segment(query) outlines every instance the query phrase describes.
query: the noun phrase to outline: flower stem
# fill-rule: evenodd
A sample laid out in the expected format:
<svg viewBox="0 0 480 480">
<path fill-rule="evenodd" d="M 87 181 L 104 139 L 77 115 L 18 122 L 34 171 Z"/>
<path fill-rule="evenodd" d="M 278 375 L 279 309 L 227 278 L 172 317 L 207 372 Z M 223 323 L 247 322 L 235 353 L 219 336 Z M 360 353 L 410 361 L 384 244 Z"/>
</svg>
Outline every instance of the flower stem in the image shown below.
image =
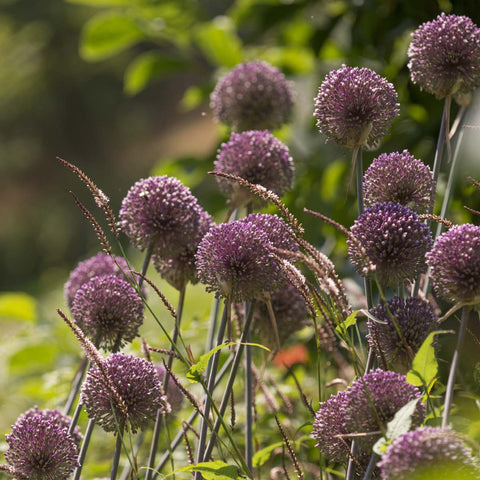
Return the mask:
<svg viewBox="0 0 480 480">
<path fill-rule="evenodd" d="M 88 367 L 88 362 L 87 358 L 83 358 L 72 382 L 72 387 L 66 402 L 64 409 L 64 414 L 69 415 L 76 397 L 79 391 L 83 378 Z"/>
<path fill-rule="evenodd" d="M 116 480 L 119 462 L 121 454 L 122 448 L 123 427 L 120 427 L 118 432 L 117 433 L 114 455 L 112 463 L 112 466 L 110 479 L 112 480 Z"/>
<path fill-rule="evenodd" d="M 89 444 L 95 423 L 94 420 L 90 419 L 87 425 L 82 444 L 79 454 L 78 462 L 79 464 L 75 470 L 73 480 L 79 480 L 82 470 L 86 454 Z"/>
<path fill-rule="evenodd" d="M 353 149 L 352 158 L 352 164 L 354 164 L 356 169 L 356 180 L 357 198 L 358 210 L 360 216 L 364 210 L 363 195 L 363 159 L 362 150 L 360 146 L 358 146 Z"/>
</svg>

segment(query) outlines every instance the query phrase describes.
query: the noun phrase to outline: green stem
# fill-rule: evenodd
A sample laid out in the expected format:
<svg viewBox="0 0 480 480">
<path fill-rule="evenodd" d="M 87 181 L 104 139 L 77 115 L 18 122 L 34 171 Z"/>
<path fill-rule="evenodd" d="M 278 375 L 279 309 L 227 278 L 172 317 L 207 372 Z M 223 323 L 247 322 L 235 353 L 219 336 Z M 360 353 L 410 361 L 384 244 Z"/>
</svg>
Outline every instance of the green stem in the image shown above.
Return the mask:
<svg viewBox="0 0 480 480">
<path fill-rule="evenodd" d="M 120 427 L 117 433 L 114 455 L 112 463 L 112 466 L 110 480 L 116 480 L 118 469 L 122 448 L 122 439 L 124 428 Z"/>
<path fill-rule="evenodd" d="M 83 439 L 82 445 L 79 454 L 78 461 L 79 465 L 76 467 L 73 480 L 79 480 L 82 470 L 86 454 L 95 424 L 94 420 L 90 419 L 87 426 Z"/>
<path fill-rule="evenodd" d="M 360 146 L 358 146 L 353 149 L 352 158 L 352 164 L 354 164 L 356 169 L 356 180 L 357 198 L 358 210 L 360 216 L 364 210 L 363 193 L 363 161 L 362 150 Z"/>
<path fill-rule="evenodd" d="M 79 391 L 83 378 L 88 367 L 88 362 L 87 358 L 83 358 L 76 373 L 72 383 L 72 387 L 66 402 L 64 409 L 64 414 L 69 415 L 76 397 Z M 73 418 L 72 421 L 73 424 Z M 76 425 L 76 419 L 75 422 Z"/>
</svg>

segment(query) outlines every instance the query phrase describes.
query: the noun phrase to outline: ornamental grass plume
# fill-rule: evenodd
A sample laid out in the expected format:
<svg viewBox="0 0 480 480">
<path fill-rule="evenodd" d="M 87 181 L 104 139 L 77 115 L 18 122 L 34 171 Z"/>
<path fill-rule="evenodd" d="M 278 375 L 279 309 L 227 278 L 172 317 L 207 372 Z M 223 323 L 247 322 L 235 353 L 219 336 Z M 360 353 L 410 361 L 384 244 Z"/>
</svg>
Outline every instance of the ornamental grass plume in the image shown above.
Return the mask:
<svg viewBox="0 0 480 480">
<path fill-rule="evenodd" d="M 401 298 L 397 296 L 369 310 L 375 319 L 369 318 L 367 323 L 369 331 L 367 338 L 369 345 L 375 352 L 379 360 L 384 363 L 384 368 L 391 367 L 399 373 L 406 374 L 411 368 L 413 359 L 426 338 L 435 328 L 438 324 L 438 319 L 434 313 L 433 307 L 423 300 L 417 297 Z"/>
<path fill-rule="evenodd" d="M 138 329 L 142 325 L 144 317 L 143 312 L 143 301 L 133 286 L 126 281 L 113 275 L 94 277 L 78 289 L 72 304 L 71 311 L 76 323 L 97 348 L 101 348 L 111 352 L 115 352 L 138 336 Z"/>
<path fill-rule="evenodd" d="M 406 432 L 395 439 L 388 447 L 379 464 L 382 479 L 389 480 L 449 480 L 453 479 L 460 480 L 480 480 L 480 470 L 478 460 L 473 457 L 471 451 L 457 433 L 448 428 L 429 427 L 425 426 L 412 431 Z"/>
<path fill-rule="evenodd" d="M 12 427 L 12 432 L 5 437 L 9 448 L 5 454 L 5 459 L 12 468 L 14 476 L 19 480 L 66 480 L 78 464 L 78 445 L 81 438 L 77 428 L 71 435 L 69 432 L 70 418 L 54 410 L 40 410 L 34 408 L 19 416 L 16 422 Z"/>
<path fill-rule="evenodd" d="M 242 178 L 253 184 L 259 184 L 281 197 L 292 187 L 294 172 L 294 165 L 287 146 L 275 137 L 267 130 L 260 131 L 253 130 L 240 133 L 232 133 L 228 142 L 222 144 L 218 152 L 213 171 L 231 174 Z M 222 177 L 216 176 L 221 191 L 230 196 L 235 207 L 248 203 L 254 198 L 251 193 L 236 182 L 232 182 Z"/>
<path fill-rule="evenodd" d="M 286 123 L 291 113 L 294 102 L 294 97 L 291 84 L 279 70 L 263 61 L 253 61 L 240 64 L 234 68 L 219 80 L 210 97 L 210 106 L 216 118 L 236 131 L 272 129 L 276 129 Z"/>
<path fill-rule="evenodd" d="M 435 195 L 435 183 L 431 169 L 421 161 L 415 158 L 405 149 L 402 153 L 395 152 L 388 154 L 382 154 L 375 158 L 364 174 L 363 187 L 364 204 L 367 208 L 379 203 L 391 201 L 408 207 L 418 214 L 426 214 L 432 212 Z"/>
<path fill-rule="evenodd" d="M 94 420 L 98 424 L 107 432 L 115 432 L 124 428 L 134 434 L 138 430 L 143 430 L 149 423 L 155 421 L 157 410 L 164 410 L 164 404 L 163 391 L 157 371 L 153 364 L 141 358 L 121 353 L 113 353 L 102 362 L 103 369 L 110 380 L 109 386 L 98 366 L 93 366 L 88 373 L 82 388 L 81 399 L 89 418 Z M 116 395 L 111 391 L 115 389 Z"/>
<path fill-rule="evenodd" d="M 330 72 L 320 86 L 315 101 L 315 115 L 318 127 L 322 133 L 340 145 L 350 148 L 360 147 L 375 148 L 387 133 L 393 120 L 398 114 L 397 94 L 392 84 L 375 72 L 367 68 L 350 67 L 343 65 L 338 69 Z"/>
<path fill-rule="evenodd" d="M 395 287 L 407 281 L 413 281 L 418 275 L 426 270 L 425 255 L 431 248 L 433 242 L 429 227 L 421 221 L 416 213 L 409 208 L 393 202 L 377 203 L 366 210 L 355 222 L 350 231 L 355 238 L 356 242 L 349 238 L 347 242 L 349 246 L 348 251 L 351 261 L 360 275 L 365 275 L 365 257 L 364 252 L 359 251 L 359 244 L 364 249 L 369 259 L 377 267 L 373 273 L 367 273 L 367 277 L 375 275 L 381 286 L 388 286 Z"/>
<path fill-rule="evenodd" d="M 470 224 L 464 224 L 455 226 L 438 237 L 431 251 L 426 254 L 426 262 L 431 269 L 431 279 L 434 290 L 438 296 L 443 297 L 454 303 L 478 304 L 480 300 L 480 227 Z"/>
<path fill-rule="evenodd" d="M 467 16 L 448 15 L 441 13 L 436 19 L 425 23 L 412 33 L 412 41 L 408 50 L 408 68 L 410 69 L 412 81 L 422 89 L 434 95 L 439 98 L 443 98 L 458 92 L 463 94 L 471 92 L 480 85 L 480 30 Z"/>
</svg>

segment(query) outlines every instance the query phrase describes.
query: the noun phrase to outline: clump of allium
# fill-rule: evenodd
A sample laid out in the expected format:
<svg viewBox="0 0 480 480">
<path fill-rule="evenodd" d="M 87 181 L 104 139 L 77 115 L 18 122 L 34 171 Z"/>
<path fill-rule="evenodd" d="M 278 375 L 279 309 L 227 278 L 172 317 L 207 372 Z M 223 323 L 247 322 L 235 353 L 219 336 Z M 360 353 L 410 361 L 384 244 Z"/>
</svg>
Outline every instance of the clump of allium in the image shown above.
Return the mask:
<svg viewBox="0 0 480 480">
<path fill-rule="evenodd" d="M 396 286 L 406 281 L 414 280 L 418 275 L 426 270 L 425 255 L 431 248 L 433 241 L 429 228 L 419 219 L 418 215 L 409 208 L 393 202 L 377 203 L 366 210 L 355 222 L 350 231 L 357 240 L 358 244 L 351 239 L 347 240 L 349 247 L 348 251 L 351 260 L 359 274 L 362 275 L 365 270 L 366 261 L 364 253 L 359 250 L 359 245 L 363 247 L 369 259 L 376 267 L 374 274 L 382 286 Z"/>
<path fill-rule="evenodd" d="M 368 434 L 357 438 L 361 448 L 368 451 L 381 436 L 378 432 L 386 429 L 387 425 L 393 418 L 396 412 L 410 401 L 421 397 L 419 389 L 408 383 L 403 375 L 389 371 L 377 369 L 367 373 L 353 382 L 347 390 L 344 419 L 346 430 L 352 433 L 359 433 Z M 425 410 L 423 404 L 418 403 L 412 418 L 412 426 L 419 426 L 424 418 Z"/>
<path fill-rule="evenodd" d="M 342 67 L 329 73 L 319 88 L 318 94 L 315 100 L 315 115 L 318 127 L 322 133 L 340 145 L 350 148 L 364 146 L 368 148 L 375 148 L 387 133 L 393 120 L 398 114 L 397 95 L 392 84 L 373 71 L 367 68 L 350 67 L 343 65 Z"/>
<path fill-rule="evenodd" d="M 236 175 L 253 184 L 259 184 L 278 195 L 283 196 L 292 186 L 294 171 L 293 161 L 286 146 L 268 131 L 246 131 L 238 134 L 234 132 L 229 141 L 221 145 L 215 163 L 215 171 Z M 250 192 L 230 180 L 216 176 L 221 191 L 231 196 L 234 205 L 241 205 L 250 201 L 252 196 Z"/>
<path fill-rule="evenodd" d="M 178 290 L 182 290 L 189 281 L 193 284 L 198 283 L 198 277 L 195 265 L 195 256 L 199 243 L 205 235 L 215 223 L 212 217 L 207 212 L 203 211 L 200 214 L 200 218 L 198 223 L 198 227 L 195 233 L 195 238 L 191 240 L 185 251 L 173 256 L 164 257 L 159 255 L 153 255 L 152 260 L 155 268 L 166 281 Z"/>
<path fill-rule="evenodd" d="M 420 88 L 440 98 L 459 92 L 465 93 L 473 91 L 480 85 L 480 30 L 467 16 L 448 15 L 441 13 L 435 20 L 422 24 L 417 30 L 412 33 L 412 41 L 408 50 L 409 61 L 408 65 L 413 83 L 418 84 Z"/>
<path fill-rule="evenodd" d="M 184 399 L 184 395 L 170 375 L 169 377 L 168 388 L 169 389 L 165 388 L 165 384 L 166 370 L 164 366 L 160 364 L 155 364 L 155 367 L 164 391 L 166 390 L 166 398 L 171 407 L 171 411 L 174 413 L 180 410 Z"/>
<path fill-rule="evenodd" d="M 96 276 L 109 275 L 115 275 L 120 278 L 125 279 L 125 272 L 129 272 L 129 268 L 126 261 L 123 257 L 106 255 L 108 254 L 101 252 L 94 256 L 78 263 L 78 264 L 71 272 L 64 288 L 66 300 L 69 307 L 71 307 L 76 293 L 78 289 L 92 278 Z"/>
<path fill-rule="evenodd" d="M 163 391 L 158 374 L 153 364 L 141 358 L 121 353 L 115 353 L 106 358 L 103 362 L 103 369 L 108 377 L 109 383 L 104 377 L 101 370 L 96 366 L 92 367 L 88 373 L 81 392 L 81 401 L 85 408 L 89 417 L 102 427 L 106 432 L 117 432 L 117 425 L 134 433 L 145 428 L 150 422 L 155 420 L 157 411 L 164 408 Z M 112 387 L 116 393 L 112 393 Z"/>
<path fill-rule="evenodd" d="M 97 347 L 114 352 L 118 350 L 127 343 L 131 342 L 138 334 L 138 330 L 143 322 L 143 304 L 142 300 L 133 286 L 124 280 L 113 275 L 95 277 L 80 287 L 75 296 L 71 309 L 75 321 L 88 338 L 92 340 Z"/>
<path fill-rule="evenodd" d="M 417 297 L 411 297 L 404 299 L 396 296 L 384 303 L 380 304 L 376 307 L 371 309 L 370 312 L 378 322 L 368 318 L 368 325 L 369 333 L 367 337 L 369 344 L 381 361 L 386 363 L 385 367 L 391 366 L 400 373 L 405 373 L 411 369 L 413 359 L 426 338 L 437 326 L 437 318 L 432 307 L 425 301 Z"/>
<path fill-rule="evenodd" d="M 448 428 L 428 427 L 421 427 L 415 430 L 407 432 L 397 437 L 387 449 L 379 464 L 381 471 L 381 478 L 388 480 L 425 480 L 429 479 L 444 480 L 456 479 L 461 480 L 480 480 L 480 472 L 478 461 L 474 459 L 470 450 L 456 433 Z"/>
<path fill-rule="evenodd" d="M 260 61 L 253 61 L 238 65 L 219 80 L 211 95 L 210 106 L 218 120 L 237 131 L 268 129 L 274 129 L 279 127 L 287 121 L 293 107 L 294 99 L 290 83 L 280 71 L 267 63 Z"/>
<path fill-rule="evenodd" d="M 431 213 L 435 196 L 435 184 L 430 168 L 421 161 L 415 158 L 405 149 L 402 153 L 395 152 L 388 154 L 382 154 L 375 159 L 364 174 L 363 189 L 364 203 L 366 207 L 370 207 L 377 203 L 392 201 L 408 207 L 419 214 Z"/>
<path fill-rule="evenodd" d="M 440 296 L 454 302 L 462 302 L 470 304 L 476 304 L 480 302 L 480 227 L 470 224 L 464 224 L 452 228 L 438 237 L 433 248 L 426 256 L 427 263 L 431 268 L 431 277 L 434 290 Z"/>
<path fill-rule="evenodd" d="M 277 249 L 294 251 L 299 248 L 293 238 L 293 233 L 284 221 L 276 215 L 252 214 L 243 219 L 213 227 L 205 236 L 199 246 L 196 256 L 196 264 L 200 281 L 206 285 L 208 291 L 214 291 L 219 296 L 226 297 L 234 302 L 238 302 L 263 296 L 278 289 L 285 281 L 284 276 L 273 251 Z"/>
<path fill-rule="evenodd" d="M 12 433 L 6 436 L 6 441 L 9 446 L 8 450 L 5 454 L 5 459 L 14 470 L 15 477 L 20 480 L 66 480 L 78 464 L 78 444 L 81 439 L 77 429 L 73 434 L 69 434 L 70 418 L 62 415 L 59 411 L 48 410 L 42 411 L 35 408 L 20 416 L 12 427 Z"/>
<path fill-rule="evenodd" d="M 151 247 L 154 253 L 164 257 L 169 257 L 183 253 L 191 246 L 191 241 L 195 239 L 202 210 L 196 199 L 189 190 L 178 179 L 164 175 L 140 180 L 133 185 L 123 200 L 119 216 L 119 225 L 121 229 L 129 238 L 134 246 L 142 250 Z"/>
</svg>

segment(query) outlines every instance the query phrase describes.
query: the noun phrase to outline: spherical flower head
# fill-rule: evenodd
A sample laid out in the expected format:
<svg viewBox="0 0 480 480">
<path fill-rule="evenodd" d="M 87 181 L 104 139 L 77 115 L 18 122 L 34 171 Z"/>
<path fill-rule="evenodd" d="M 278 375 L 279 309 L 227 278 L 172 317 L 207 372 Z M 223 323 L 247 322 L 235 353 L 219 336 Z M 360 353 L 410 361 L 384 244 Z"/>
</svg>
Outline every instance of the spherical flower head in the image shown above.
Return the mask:
<svg viewBox="0 0 480 480">
<path fill-rule="evenodd" d="M 210 106 L 218 120 L 237 131 L 268 129 L 272 130 L 279 127 L 287 121 L 293 107 L 294 99 L 290 83 L 280 71 L 267 63 L 262 61 L 253 61 L 238 65 L 219 80 L 210 98 Z"/>
<path fill-rule="evenodd" d="M 370 207 L 377 203 L 392 201 L 408 207 L 418 214 L 431 213 L 435 196 L 435 184 L 432 173 L 429 167 L 419 160 L 416 159 L 405 149 L 402 153 L 382 154 L 375 159 L 364 174 L 363 189 L 364 203 L 366 207 Z"/>
<path fill-rule="evenodd" d="M 171 410 L 173 413 L 177 412 L 181 409 L 184 398 L 184 395 L 177 385 L 173 379 L 169 375 L 168 389 L 165 388 L 165 384 L 166 370 L 164 366 L 160 364 L 155 364 L 155 367 L 164 391 L 166 390 L 166 395 L 168 403 L 170 404 Z"/>
<path fill-rule="evenodd" d="M 456 433 L 448 428 L 428 427 L 421 427 L 415 430 L 407 432 L 397 437 L 387 449 L 379 464 L 381 471 L 381 478 L 388 480 L 424 480 L 432 478 L 439 480 L 450 480 L 454 478 L 460 480 L 480 480 L 480 471 L 477 461 L 473 458 L 470 450 Z"/>
<path fill-rule="evenodd" d="M 393 202 L 377 203 L 367 210 L 356 220 L 350 231 L 365 251 L 369 259 L 376 267 L 374 274 L 382 286 L 391 286 L 395 287 L 404 282 L 414 280 L 418 275 L 426 270 L 425 255 L 430 249 L 433 242 L 431 234 L 426 224 L 420 221 L 418 215 L 409 208 Z M 365 271 L 365 256 L 359 249 L 358 244 L 350 239 L 348 241 L 349 247 L 348 251 L 351 260 L 360 275 Z"/>
<path fill-rule="evenodd" d="M 167 256 L 153 255 L 152 259 L 154 267 L 167 282 L 179 291 L 183 289 L 188 282 L 193 284 L 198 283 L 198 276 L 195 264 L 195 255 L 199 244 L 205 235 L 215 224 L 213 218 L 206 212 L 202 210 L 200 217 L 194 239 L 190 244 L 185 251 L 173 256 Z"/>
<path fill-rule="evenodd" d="M 15 477 L 21 480 L 66 480 L 77 465 L 79 436 L 78 431 L 72 435 L 67 431 L 71 421 L 56 411 L 40 411 L 36 409 L 32 409 L 19 417 L 12 427 L 12 433 L 6 436 L 6 441 L 9 446 L 8 450 L 5 454 L 5 458 L 14 471 Z"/>
<path fill-rule="evenodd" d="M 253 130 L 240 133 L 233 133 L 229 141 L 221 145 L 215 164 L 215 171 L 236 175 L 254 184 L 259 184 L 275 193 L 279 196 L 283 196 L 292 186 L 294 171 L 293 161 L 286 146 L 271 134 L 268 130 L 260 131 Z M 223 192 L 231 196 L 234 204 L 248 203 L 251 199 L 251 193 L 231 181 L 221 177 L 216 177 L 220 188 Z"/>
<path fill-rule="evenodd" d="M 96 255 L 83 261 L 79 262 L 77 266 L 71 272 L 64 288 L 66 300 L 69 307 L 71 307 L 76 293 L 78 289 L 92 278 L 96 276 L 109 275 L 115 275 L 122 279 L 126 278 L 124 272 L 129 272 L 129 268 L 126 261 L 123 257 L 106 255 L 108 254 L 101 252 Z"/>
<path fill-rule="evenodd" d="M 395 413 L 412 400 L 420 398 L 421 394 L 418 388 L 408 383 L 403 375 L 394 372 L 377 369 L 367 373 L 353 382 L 347 391 L 347 397 L 344 420 L 348 432 L 368 434 L 358 438 L 359 444 L 363 450 L 370 450 L 381 435 L 380 433 L 374 433 L 385 429 L 387 425 L 394 417 Z M 423 404 L 418 403 L 412 418 L 412 426 L 419 426 L 425 417 L 425 409 Z"/>
<path fill-rule="evenodd" d="M 367 68 L 350 67 L 343 65 L 342 67 L 329 73 L 319 88 L 318 94 L 315 100 L 315 115 L 318 127 L 322 133 L 340 145 L 350 148 L 362 146 L 369 148 L 375 148 L 387 133 L 392 121 L 398 114 L 397 95 L 392 84 L 373 71 Z"/>
<path fill-rule="evenodd" d="M 226 297 L 234 302 L 244 301 L 249 299 L 258 298 L 279 288 L 285 281 L 282 271 L 273 252 L 274 249 L 289 250 L 294 250 L 298 248 L 293 238 L 293 233 L 284 221 L 275 215 L 253 214 L 243 219 L 213 227 L 205 236 L 199 246 L 196 256 L 196 264 L 200 280 L 207 286 L 207 291 L 214 291 L 219 296 Z"/>
<path fill-rule="evenodd" d="M 351 440 L 348 436 L 342 437 L 348 433 L 344 418 L 347 401 L 347 396 L 346 392 L 340 392 L 335 395 L 333 395 L 326 401 L 321 403 L 319 409 L 316 413 L 313 425 L 312 435 L 317 442 L 316 445 L 320 451 L 329 461 L 337 463 L 344 463 L 348 458 Z"/>
<path fill-rule="evenodd" d="M 417 30 L 412 33 L 412 41 L 408 50 L 409 61 L 408 65 L 413 83 L 418 84 L 420 88 L 440 98 L 459 92 L 467 93 L 472 91 L 480 85 L 480 30 L 467 16 L 447 15 L 443 12 L 435 20 L 422 24 Z"/>
<path fill-rule="evenodd" d="M 155 420 L 157 411 L 164 408 L 162 388 L 158 374 L 153 364 L 143 359 L 121 353 L 113 353 L 103 361 L 103 369 L 108 377 L 108 383 L 97 365 L 91 368 L 82 387 L 81 400 L 89 417 L 101 426 L 106 432 L 116 432 L 119 425 L 134 433 L 145 428 L 149 423 Z M 112 393 L 112 387 L 117 394 Z"/>
<path fill-rule="evenodd" d="M 369 344 L 374 350 L 378 358 L 399 373 L 406 373 L 411 369 L 413 358 L 429 334 L 438 325 L 436 316 L 432 307 L 425 301 L 417 297 L 401 298 L 396 296 L 387 301 L 386 305 L 382 303 L 369 311 L 376 319 L 368 318 L 368 325 L 369 333 L 367 337 Z"/>
<path fill-rule="evenodd" d="M 183 253 L 189 248 L 197 230 L 202 210 L 197 201 L 188 188 L 183 185 L 178 179 L 164 175 L 140 180 L 133 185 L 122 202 L 119 218 L 119 226 L 135 246 L 141 250 L 151 247 L 156 254 L 167 257 Z"/>
<path fill-rule="evenodd" d="M 95 344 L 99 348 L 114 352 L 118 350 L 127 343 L 131 342 L 138 334 L 138 330 L 143 322 L 143 301 L 133 286 L 126 281 L 113 275 L 94 277 L 77 291 L 71 309 L 75 321 L 82 330 Z"/>
<path fill-rule="evenodd" d="M 454 302 L 464 302 L 470 304 L 476 304 L 480 302 L 480 227 L 470 224 L 458 225 L 438 237 L 433 248 L 426 256 L 427 263 L 431 268 L 431 276 L 433 288 L 438 295 Z"/>
</svg>

